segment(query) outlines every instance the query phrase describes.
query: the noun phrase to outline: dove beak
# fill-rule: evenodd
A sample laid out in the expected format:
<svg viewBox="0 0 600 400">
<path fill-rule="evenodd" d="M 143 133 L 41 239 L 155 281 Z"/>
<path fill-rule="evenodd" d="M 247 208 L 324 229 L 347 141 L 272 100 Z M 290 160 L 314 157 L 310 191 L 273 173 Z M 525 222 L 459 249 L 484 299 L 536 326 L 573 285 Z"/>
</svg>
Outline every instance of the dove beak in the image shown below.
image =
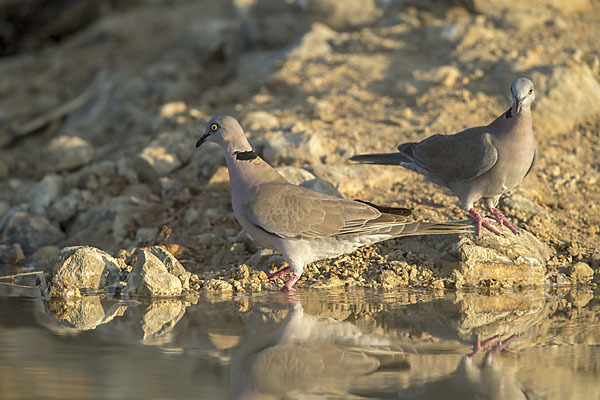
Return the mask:
<svg viewBox="0 0 600 400">
<path fill-rule="evenodd" d="M 196 143 L 196 148 L 200 147 L 203 143 L 207 141 L 207 140 L 210 135 L 210 133 L 205 133 Z"/>
<path fill-rule="evenodd" d="M 524 98 L 520 98 L 513 94 L 514 106 L 514 110 L 516 114 L 520 113 L 522 108 L 522 105 Z"/>
<path fill-rule="evenodd" d="M 524 99 L 525 98 L 518 98 L 520 99 L 516 99 L 516 112 L 519 113 L 521 112 L 522 106 Z"/>
</svg>

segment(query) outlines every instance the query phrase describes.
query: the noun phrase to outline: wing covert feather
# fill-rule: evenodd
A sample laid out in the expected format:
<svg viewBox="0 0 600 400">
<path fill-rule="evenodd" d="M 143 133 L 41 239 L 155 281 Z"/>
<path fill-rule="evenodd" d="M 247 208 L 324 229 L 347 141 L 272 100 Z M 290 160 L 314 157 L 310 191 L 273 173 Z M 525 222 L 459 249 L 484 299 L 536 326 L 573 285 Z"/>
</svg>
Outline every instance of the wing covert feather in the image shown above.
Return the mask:
<svg viewBox="0 0 600 400">
<path fill-rule="evenodd" d="M 490 170 L 497 163 L 498 153 L 491 140 L 491 136 L 486 126 L 468 129 L 455 135 L 435 135 L 413 145 L 411 149 L 413 158 L 416 164 L 447 181 L 466 181 L 471 180 Z"/>
<path fill-rule="evenodd" d="M 260 185 L 255 189 L 251 200 L 246 206 L 246 216 L 249 221 L 261 229 L 283 238 L 315 238 L 375 232 L 387 225 L 413 221 L 405 216 L 399 215 L 383 214 L 376 209 L 364 203 L 329 196 L 287 183 L 268 183 Z"/>
</svg>

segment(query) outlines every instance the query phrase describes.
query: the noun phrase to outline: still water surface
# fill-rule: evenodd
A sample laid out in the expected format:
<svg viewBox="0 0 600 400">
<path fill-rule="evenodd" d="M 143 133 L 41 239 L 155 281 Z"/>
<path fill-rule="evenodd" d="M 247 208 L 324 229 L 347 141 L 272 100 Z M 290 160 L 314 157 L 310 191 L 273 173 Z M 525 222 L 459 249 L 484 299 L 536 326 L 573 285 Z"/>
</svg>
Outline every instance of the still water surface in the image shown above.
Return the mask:
<svg viewBox="0 0 600 400">
<path fill-rule="evenodd" d="M 251 296 L 202 296 L 184 301 L 122 301 L 94 296 L 66 302 L 44 303 L 37 292 L 0 285 L 0 399 L 213 399 L 230 398 L 269 399 L 600 399 L 600 293 L 589 290 L 541 290 L 494 294 L 409 290 L 385 293 L 359 289 L 346 291 L 301 290 L 294 294 L 268 293 Z M 473 354 L 477 336 L 482 343 L 491 338 L 490 347 Z M 508 339 L 506 348 L 500 349 L 497 344 Z"/>
</svg>

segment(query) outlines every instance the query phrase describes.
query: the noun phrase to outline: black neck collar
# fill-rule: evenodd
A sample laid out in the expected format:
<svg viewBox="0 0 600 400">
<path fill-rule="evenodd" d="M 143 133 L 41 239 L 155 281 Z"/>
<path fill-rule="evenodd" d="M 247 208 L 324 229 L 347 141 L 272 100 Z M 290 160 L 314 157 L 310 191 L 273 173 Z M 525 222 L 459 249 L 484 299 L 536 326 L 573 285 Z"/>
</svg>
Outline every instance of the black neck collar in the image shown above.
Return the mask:
<svg viewBox="0 0 600 400">
<path fill-rule="evenodd" d="M 258 158 L 258 155 L 252 150 L 248 150 L 250 151 L 243 151 L 245 152 L 239 151 L 235 151 L 233 154 L 235 159 L 240 161 L 244 161 L 251 160 Z"/>
</svg>

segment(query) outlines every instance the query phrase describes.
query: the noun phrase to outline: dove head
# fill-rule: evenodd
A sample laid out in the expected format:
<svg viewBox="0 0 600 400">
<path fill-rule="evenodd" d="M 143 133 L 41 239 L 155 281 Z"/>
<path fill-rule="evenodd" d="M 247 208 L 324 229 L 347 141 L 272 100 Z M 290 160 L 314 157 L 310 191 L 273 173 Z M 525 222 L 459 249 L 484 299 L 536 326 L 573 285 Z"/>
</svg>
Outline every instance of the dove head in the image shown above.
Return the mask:
<svg viewBox="0 0 600 400">
<path fill-rule="evenodd" d="M 196 144 L 196 147 L 200 147 L 203 143 L 211 141 L 219 144 L 226 150 L 232 153 L 236 151 L 239 151 L 243 152 L 253 150 L 247 140 L 242 128 L 235 118 L 228 116 L 219 116 L 211 119 L 208 124 L 203 134 Z"/>
<path fill-rule="evenodd" d="M 535 93 L 533 83 L 532 81 L 526 78 L 519 78 L 514 80 L 511 86 L 511 93 L 513 100 L 513 111 L 517 114 L 521 112 L 521 110 L 528 110 L 531 104 L 535 98 Z"/>
</svg>

